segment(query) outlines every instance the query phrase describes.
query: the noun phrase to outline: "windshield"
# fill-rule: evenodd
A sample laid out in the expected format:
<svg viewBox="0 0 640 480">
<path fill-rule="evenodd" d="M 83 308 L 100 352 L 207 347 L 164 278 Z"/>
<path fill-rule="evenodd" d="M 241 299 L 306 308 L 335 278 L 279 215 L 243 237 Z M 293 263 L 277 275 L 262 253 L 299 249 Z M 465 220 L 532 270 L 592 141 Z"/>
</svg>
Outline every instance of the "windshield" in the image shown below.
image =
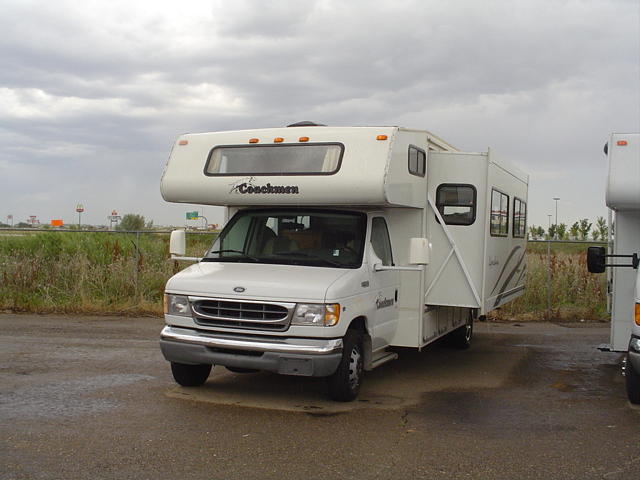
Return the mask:
<svg viewBox="0 0 640 480">
<path fill-rule="evenodd" d="M 358 268 L 362 261 L 366 224 L 366 216 L 360 213 L 328 211 L 284 209 L 280 210 L 246 210 L 238 212 L 223 230 L 202 261 L 213 261 L 302 265 L 341 268 Z"/>
</svg>

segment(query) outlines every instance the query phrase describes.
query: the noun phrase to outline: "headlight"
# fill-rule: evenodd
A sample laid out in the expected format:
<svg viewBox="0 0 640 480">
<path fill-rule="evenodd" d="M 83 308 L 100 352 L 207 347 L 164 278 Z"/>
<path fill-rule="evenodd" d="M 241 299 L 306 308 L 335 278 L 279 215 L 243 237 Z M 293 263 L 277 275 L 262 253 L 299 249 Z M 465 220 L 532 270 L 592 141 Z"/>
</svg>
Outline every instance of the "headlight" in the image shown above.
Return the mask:
<svg viewBox="0 0 640 480">
<path fill-rule="evenodd" d="M 333 326 L 338 323 L 340 315 L 340 304 L 298 304 L 294 313 L 292 321 L 292 325 L 309 326 Z"/>
<path fill-rule="evenodd" d="M 637 353 L 640 353 L 640 338 L 636 337 L 632 337 L 632 338 L 629 345 L 629 349 Z"/>
<path fill-rule="evenodd" d="M 164 307 L 165 314 L 187 316 L 191 316 L 191 312 L 188 297 L 183 295 L 165 294 L 164 301 Z"/>
</svg>

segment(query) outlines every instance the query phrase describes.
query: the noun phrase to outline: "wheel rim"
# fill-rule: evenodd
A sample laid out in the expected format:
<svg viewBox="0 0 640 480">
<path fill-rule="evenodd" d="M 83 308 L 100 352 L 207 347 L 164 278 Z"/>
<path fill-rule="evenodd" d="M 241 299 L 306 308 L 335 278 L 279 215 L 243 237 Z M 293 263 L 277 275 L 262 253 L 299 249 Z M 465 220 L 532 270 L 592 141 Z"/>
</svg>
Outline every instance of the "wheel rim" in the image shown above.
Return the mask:
<svg viewBox="0 0 640 480">
<path fill-rule="evenodd" d="M 357 344 L 351 351 L 349 361 L 349 374 L 348 378 L 349 382 L 349 385 L 352 390 L 356 388 L 359 383 L 362 370 L 362 358 L 360 350 Z"/>
</svg>

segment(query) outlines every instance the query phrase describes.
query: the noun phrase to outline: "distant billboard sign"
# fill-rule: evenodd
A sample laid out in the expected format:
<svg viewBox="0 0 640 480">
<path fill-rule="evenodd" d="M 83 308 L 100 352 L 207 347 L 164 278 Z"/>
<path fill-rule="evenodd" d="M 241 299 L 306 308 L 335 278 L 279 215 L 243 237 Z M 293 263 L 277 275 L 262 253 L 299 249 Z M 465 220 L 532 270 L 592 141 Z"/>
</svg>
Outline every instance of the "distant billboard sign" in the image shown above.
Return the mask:
<svg viewBox="0 0 640 480">
<path fill-rule="evenodd" d="M 54 227 L 61 227 L 65 224 L 64 223 L 62 219 L 52 219 L 50 223 L 51 226 Z"/>
</svg>

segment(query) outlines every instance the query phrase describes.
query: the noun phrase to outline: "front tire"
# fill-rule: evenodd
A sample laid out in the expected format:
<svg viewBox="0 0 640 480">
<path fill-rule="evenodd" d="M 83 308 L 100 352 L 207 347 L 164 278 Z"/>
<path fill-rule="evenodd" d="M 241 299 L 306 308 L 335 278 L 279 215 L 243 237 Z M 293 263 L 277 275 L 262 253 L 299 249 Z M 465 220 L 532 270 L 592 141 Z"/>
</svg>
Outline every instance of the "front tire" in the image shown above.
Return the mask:
<svg viewBox="0 0 640 480">
<path fill-rule="evenodd" d="M 328 378 L 329 392 L 331 398 L 336 401 L 347 402 L 354 400 L 357 396 L 359 392 L 361 384 L 364 362 L 364 354 L 362 338 L 362 334 L 358 331 L 354 329 L 349 329 L 346 334 L 343 340 L 343 349 L 341 361 L 335 373 Z"/>
<path fill-rule="evenodd" d="M 640 404 L 640 374 L 634 368 L 628 355 L 627 357 L 625 375 L 626 390 L 629 401 L 634 404 Z"/>
<path fill-rule="evenodd" d="M 195 387 L 203 385 L 206 381 L 212 369 L 212 365 L 208 364 L 196 365 L 183 364 L 174 362 L 171 362 L 171 371 L 176 382 L 180 385 L 186 387 Z"/>
</svg>

